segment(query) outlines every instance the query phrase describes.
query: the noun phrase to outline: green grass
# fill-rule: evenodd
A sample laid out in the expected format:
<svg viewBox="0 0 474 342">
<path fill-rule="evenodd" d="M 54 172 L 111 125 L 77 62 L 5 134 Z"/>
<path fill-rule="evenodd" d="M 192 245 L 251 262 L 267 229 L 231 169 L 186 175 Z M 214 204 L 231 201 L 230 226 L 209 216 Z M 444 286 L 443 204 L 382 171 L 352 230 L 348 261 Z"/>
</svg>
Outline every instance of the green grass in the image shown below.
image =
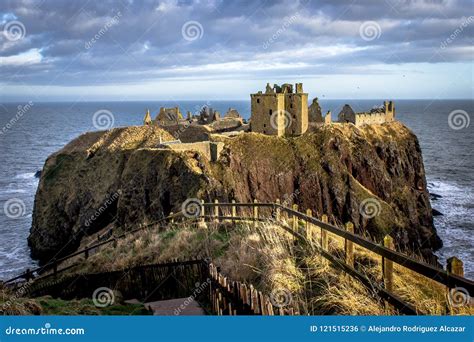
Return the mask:
<svg viewBox="0 0 474 342">
<path fill-rule="evenodd" d="M 96 307 L 91 299 L 70 300 L 68 301 L 60 299 L 56 299 L 49 296 L 41 297 L 36 299 L 42 310 L 42 315 L 150 315 L 151 313 L 140 304 L 116 304 L 100 308 Z"/>
</svg>

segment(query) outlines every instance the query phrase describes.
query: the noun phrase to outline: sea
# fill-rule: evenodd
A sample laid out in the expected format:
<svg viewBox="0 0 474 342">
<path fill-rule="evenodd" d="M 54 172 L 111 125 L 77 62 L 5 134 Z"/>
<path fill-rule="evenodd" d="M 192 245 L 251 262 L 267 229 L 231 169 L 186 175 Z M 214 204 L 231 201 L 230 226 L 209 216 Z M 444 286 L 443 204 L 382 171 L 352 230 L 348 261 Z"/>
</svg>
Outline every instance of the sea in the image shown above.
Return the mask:
<svg viewBox="0 0 474 342">
<path fill-rule="evenodd" d="M 41 169 L 47 157 L 84 132 L 113 127 L 140 125 L 147 109 L 155 116 L 160 107 L 180 107 L 182 113 L 189 111 L 196 114 L 205 104 L 223 113 L 230 108 L 236 108 L 245 119 L 250 117 L 250 101 L 210 101 L 96 102 L 42 102 L 0 103 L 0 279 L 8 279 L 38 264 L 30 256 L 27 238 L 31 226 L 34 198 L 38 183 L 35 173 Z M 474 100 L 395 100 L 396 117 L 407 126 L 418 136 L 422 150 L 429 190 L 433 195 L 432 206 L 443 215 L 435 216 L 435 225 L 444 245 L 437 253 L 442 264 L 453 255 L 464 261 L 466 277 L 474 279 L 474 203 L 473 198 L 474 176 L 474 123 L 469 123 L 474 111 Z M 334 119 L 345 103 L 350 104 L 355 111 L 364 111 L 381 104 L 382 100 L 367 100 L 319 99 L 323 113 L 331 109 Z"/>
</svg>

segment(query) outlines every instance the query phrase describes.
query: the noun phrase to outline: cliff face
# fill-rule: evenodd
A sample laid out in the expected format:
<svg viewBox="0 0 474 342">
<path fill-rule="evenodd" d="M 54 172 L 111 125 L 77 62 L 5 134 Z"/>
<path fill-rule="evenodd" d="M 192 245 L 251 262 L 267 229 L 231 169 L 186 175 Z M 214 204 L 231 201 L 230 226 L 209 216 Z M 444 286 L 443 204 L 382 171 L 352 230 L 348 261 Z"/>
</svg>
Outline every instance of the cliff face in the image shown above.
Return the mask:
<svg viewBox="0 0 474 342">
<path fill-rule="evenodd" d="M 45 165 L 35 201 L 33 224 L 29 240 L 33 255 L 45 261 L 60 251 L 64 253 L 74 250 L 84 235 L 99 230 L 112 223 L 126 229 L 153 222 L 172 211 L 177 213 L 187 198 L 231 200 L 246 202 L 256 199 L 261 202 L 273 201 L 278 198 L 290 204 L 296 202 L 302 209 L 311 208 L 314 215 L 327 214 L 334 223 L 354 222 L 357 232 L 373 235 L 376 239 L 390 232 L 400 246 L 412 249 L 427 257 L 432 257 L 432 250 L 439 248 L 441 243 L 434 229 L 421 152 L 416 136 L 399 122 L 384 124 L 357 128 L 352 125 L 324 125 L 314 132 L 297 138 L 287 139 L 248 133 L 232 138 L 222 138 L 226 145 L 218 161 L 213 164 L 195 152 L 179 152 L 157 148 L 157 136 L 167 134 L 156 127 L 132 127 L 104 132 L 88 133 L 78 138 L 48 159 Z"/>
</svg>

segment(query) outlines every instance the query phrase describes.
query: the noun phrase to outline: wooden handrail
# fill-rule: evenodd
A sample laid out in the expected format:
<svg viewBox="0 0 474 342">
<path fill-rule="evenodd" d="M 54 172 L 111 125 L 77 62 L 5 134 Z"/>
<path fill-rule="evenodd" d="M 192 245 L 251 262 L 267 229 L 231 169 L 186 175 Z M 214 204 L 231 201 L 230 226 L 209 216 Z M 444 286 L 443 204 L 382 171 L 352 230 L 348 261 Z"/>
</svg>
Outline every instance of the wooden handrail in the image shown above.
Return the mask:
<svg viewBox="0 0 474 342">
<path fill-rule="evenodd" d="M 399 252 L 392 250 L 360 236 L 342 229 L 338 227 L 309 216 L 285 206 L 275 203 L 202 203 L 206 207 L 220 207 L 218 206 L 228 207 L 232 206 L 239 207 L 271 207 L 275 209 L 279 208 L 287 213 L 305 221 L 315 225 L 327 231 L 350 241 L 398 264 L 435 281 L 448 287 L 448 288 L 463 287 L 469 292 L 471 296 L 474 296 L 474 282 L 466 278 L 450 273 L 443 269 L 435 267 L 422 261 L 418 261 Z M 228 219 L 230 218 L 221 216 L 217 219 Z"/>
<path fill-rule="evenodd" d="M 80 255 L 85 254 L 91 250 L 113 242 L 124 237 L 142 230 L 154 225 L 164 222 L 172 218 L 178 217 L 184 215 L 180 212 L 178 212 L 159 220 L 136 229 L 126 232 L 120 235 L 98 243 L 60 258 L 53 260 L 43 265 L 32 270 L 28 270 L 25 272 L 13 278 L 7 280 L 2 283 L 7 284 L 13 282 L 20 279 L 25 279 L 29 280 L 29 278 L 33 277 L 33 274 L 43 272 L 56 267 L 60 263 L 72 258 Z"/>
<path fill-rule="evenodd" d="M 474 282 L 466 278 L 450 273 L 443 269 L 435 267 L 424 262 L 418 261 L 403 254 L 373 242 L 365 238 L 338 227 L 304 214 L 296 210 L 289 208 L 278 203 L 220 203 L 201 203 L 205 207 L 264 207 L 272 209 L 272 216 L 266 218 L 262 217 L 228 216 L 218 216 L 210 215 L 187 218 L 186 222 L 202 219 L 229 220 L 264 221 L 270 219 L 271 221 L 280 225 L 299 239 L 305 240 L 304 236 L 287 227 L 276 221 L 273 215 L 277 209 L 319 227 L 324 230 L 354 243 L 415 272 L 444 285 L 450 288 L 461 287 L 467 290 L 471 296 L 474 296 Z M 403 302 L 400 298 L 372 282 L 357 270 L 347 265 L 342 261 L 336 258 L 321 248 L 317 247 L 319 253 L 336 266 L 375 289 L 380 296 L 398 307 L 402 307 L 402 312 L 408 313 L 412 313 L 416 312 L 414 308 L 408 304 Z M 84 254 L 94 249 L 110 243 L 124 237 L 151 226 L 178 216 L 184 216 L 180 212 L 162 219 L 158 221 L 125 233 L 53 261 L 43 266 L 24 273 L 14 278 L 5 281 L 6 284 L 16 280 L 31 276 L 33 273 L 57 266 L 58 263 L 79 255 Z"/>
<path fill-rule="evenodd" d="M 464 287 L 470 294 L 474 295 L 474 282 L 466 278 L 451 274 L 444 270 L 414 259 L 400 253 L 377 244 L 365 238 L 332 225 L 321 221 L 313 217 L 311 217 L 287 207 L 276 204 L 274 205 L 292 215 L 304 220 L 343 238 L 351 241 L 358 245 L 367 249 L 400 265 L 440 283 L 450 288 L 459 287 Z"/>
</svg>

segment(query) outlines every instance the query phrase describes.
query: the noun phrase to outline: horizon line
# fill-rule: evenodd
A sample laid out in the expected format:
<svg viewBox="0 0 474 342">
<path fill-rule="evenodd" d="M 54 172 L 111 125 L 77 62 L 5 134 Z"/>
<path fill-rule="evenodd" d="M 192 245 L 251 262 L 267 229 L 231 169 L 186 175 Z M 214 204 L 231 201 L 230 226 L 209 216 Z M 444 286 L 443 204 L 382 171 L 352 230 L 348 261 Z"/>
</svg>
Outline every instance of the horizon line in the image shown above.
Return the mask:
<svg viewBox="0 0 474 342">
<path fill-rule="evenodd" d="M 101 100 L 48 100 L 32 101 L 38 103 L 69 103 L 73 102 L 80 103 L 87 103 L 110 102 L 178 102 L 180 101 L 185 102 L 208 101 L 249 101 L 249 99 L 171 99 L 154 99 L 132 100 L 122 100 L 112 99 L 110 100 L 105 99 Z M 389 99 L 394 101 L 405 100 L 429 100 L 433 101 L 452 100 L 467 100 L 474 101 L 474 98 L 391 98 Z M 330 100 L 349 100 L 353 101 L 368 100 L 374 100 L 378 101 L 383 100 L 387 100 L 387 98 L 318 98 L 319 101 Z M 0 102 L 3 104 L 24 102 L 28 102 L 32 100 L 8 100 Z"/>
</svg>

